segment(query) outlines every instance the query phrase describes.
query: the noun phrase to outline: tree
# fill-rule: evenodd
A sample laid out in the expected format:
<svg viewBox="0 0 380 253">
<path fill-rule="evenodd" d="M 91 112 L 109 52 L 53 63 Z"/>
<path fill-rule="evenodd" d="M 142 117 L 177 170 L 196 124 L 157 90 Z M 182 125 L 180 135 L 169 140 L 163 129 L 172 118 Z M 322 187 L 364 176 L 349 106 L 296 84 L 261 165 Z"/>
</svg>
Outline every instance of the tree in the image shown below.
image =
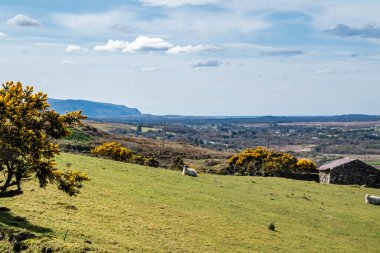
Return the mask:
<svg viewBox="0 0 380 253">
<path fill-rule="evenodd" d="M 0 90 L 0 171 L 2 171 L 4 176 L 4 180 L 0 182 L 0 188 L 2 192 L 7 191 L 10 186 L 15 185 L 20 193 L 22 180 L 33 176 L 38 179 L 40 187 L 46 187 L 48 183 L 53 183 L 57 185 L 59 189 L 70 195 L 75 195 L 78 193 L 83 181 L 89 180 L 86 174 L 76 171 L 63 171 L 56 169 L 54 157 L 60 153 L 59 146 L 51 142 L 52 140 L 66 137 L 71 134 L 66 127 L 81 123 L 81 119 L 87 118 L 80 111 L 72 112 L 61 115 L 51 109 L 47 101 L 47 95 L 41 92 L 34 93 L 33 87 L 28 86 L 24 88 L 20 82 L 5 82 Z"/>
</svg>

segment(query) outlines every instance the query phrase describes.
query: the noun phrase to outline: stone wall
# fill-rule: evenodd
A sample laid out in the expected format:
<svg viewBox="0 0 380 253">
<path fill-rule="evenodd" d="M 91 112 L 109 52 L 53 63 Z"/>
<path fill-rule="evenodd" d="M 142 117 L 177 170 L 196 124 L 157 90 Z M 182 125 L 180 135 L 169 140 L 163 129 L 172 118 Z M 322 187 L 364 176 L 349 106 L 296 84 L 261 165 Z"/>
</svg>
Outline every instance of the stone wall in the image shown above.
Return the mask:
<svg viewBox="0 0 380 253">
<path fill-rule="evenodd" d="M 371 187 L 380 187 L 380 171 L 358 160 L 356 160 L 349 163 L 341 165 L 335 168 L 330 171 L 330 183 L 350 185 L 351 184 L 361 185 L 365 185 Z"/>
<path fill-rule="evenodd" d="M 319 175 L 319 179 L 320 183 L 327 184 L 331 183 L 330 182 L 330 171 L 322 171 L 324 172 L 320 172 Z"/>
</svg>

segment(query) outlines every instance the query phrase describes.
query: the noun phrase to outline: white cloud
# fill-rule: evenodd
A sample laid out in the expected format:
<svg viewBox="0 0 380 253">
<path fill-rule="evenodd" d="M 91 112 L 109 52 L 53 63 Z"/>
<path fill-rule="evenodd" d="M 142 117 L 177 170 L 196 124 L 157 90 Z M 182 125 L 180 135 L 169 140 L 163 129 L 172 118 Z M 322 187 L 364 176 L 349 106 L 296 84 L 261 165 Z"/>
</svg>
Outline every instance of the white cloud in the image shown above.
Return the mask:
<svg viewBox="0 0 380 253">
<path fill-rule="evenodd" d="M 7 34 L 2 32 L 0 32 L 0 38 L 4 38 L 7 37 Z"/>
<path fill-rule="evenodd" d="M 139 52 L 146 51 L 165 51 L 170 54 L 178 54 L 197 53 L 214 52 L 218 50 L 218 48 L 214 46 L 210 45 L 198 45 L 194 46 L 190 45 L 184 46 L 176 46 L 168 42 L 161 38 L 145 36 L 138 36 L 135 40 L 131 42 L 118 40 L 108 40 L 107 44 L 101 45 L 96 45 L 94 48 L 95 51 L 107 51 L 111 52 L 116 51 L 121 51 L 127 53 Z"/>
<path fill-rule="evenodd" d="M 324 69 L 318 70 L 317 69 L 316 74 L 321 75 L 332 74 L 336 73 L 336 72 L 328 68 Z"/>
<path fill-rule="evenodd" d="M 146 72 L 156 72 L 157 70 L 157 68 L 155 67 L 146 67 L 141 69 L 143 70 L 141 71 Z"/>
<path fill-rule="evenodd" d="M 190 64 L 190 67 L 197 69 L 201 68 L 210 67 L 218 67 L 222 65 L 223 63 L 221 61 L 217 60 L 209 60 L 207 61 L 201 61 L 195 62 Z"/>
<path fill-rule="evenodd" d="M 352 67 L 350 68 L 343 68 L 334 70 L 329 68 L 321 69 L 316 71 L 316 74 L 321 75 L 328 75 L 332 74 L 339 75 L 354 75 L 362 73 L 373 73 L 378 72 L 378 69 L 374 68 Z"/>
<path fill-rule="evenodd" d="M 94 50 L 97 51 L 107 51 L 111 52 L 116 51 L 120 51 L 128 47 L 129 43 L 128 41 L 114 40 L 112 40 L 112 39 L 108 41 L 107 44 L 103 45 L 98 45 L 94 47 Z"/>
<path fill-rule="evenodd" d="M 169 54 L 194 53 L 213 52 L 217 51 L 218 49 L 217 47 L 210 45 L 197 45 L 195 46 L 189 45 L 185 46 L 176 46 L 172 48 L 167 51 Z"/>
<path fill-rule="evenodd" d="M 160 38 L 157 38 L 145 36 L 139 36 L 125 48 L 124 47 L 123 52 L 127 52 L 148 51 L 165 51 L 173 47 L 173 44 L 170 43 Z"/>
<path fill-rule="evenodd" d="M 212 11 L 202 8 L 195 10 L 184 8 L 178 8 L 167 10 L 152 10 L 152 13 L 157 13 L 161 14 L 150 18 L 146 18 L 145 7 L 140 7 L 122 6 L 107 12 L 79 14 L 67 13 L 53 14 L 54 21 L 68 30 L 77 32 L 81 34 L 97 36 L 106 36 L 112 38 L 116 32 L 121 33 L 126 33 L 131 35 L 150 34 L 161 34 L 157 37 L 168 36 L 173 36 L 184 41 L 190 41 L 194 40 L 203 41 L 216 41 L 237 39 L 241 36 L 253 36 L 256 32 L 270 28 L 271 24 L 264 14 L 257 15 L 249 14 L 250 9 L 248 8 L 241 10 L 235 6 L 229 6 L 226 2 L 221 1 L 222 11 Z M 155 2 L 175 6 L 181 3 L 194 4 L 204 2 L 180 1 L 171 0 L 164 2 Z"/>
<path fill-rule="evenodd" d="M 140 0 L 140 2 L 144 3 L 144 4 L 156 6 L 175 7 L 185 5 L 199 5 L 210 4 L 214 4 L 219 2 L 219 0 Z"/>
<path fill-rule="evenodd" d="M 65 50 L 67 52 L 78 52 L 82 50 L 82 48 L 80 46 L 76 45 L 68 45 Z"/>
<path fill-rule="evenodd" d="M 160 38 L 157 38 L 145 36 L 139 36 L 132 42 L 116 40 L 109 40 L 107 44 L 103 45 L 98 45 L 94 47 L 94 50 L 99 51 L 122 51 L 128 53 L 143 51 L 165 51 L 173 47 L 174 45 Z"/>
<path fill-rule="evenodd" d="M 37 20 L 36 20 L 24 15 L 19 14 L 14 17 L 7 20 L 7 24 L 13 26 L 30 27 L 37 27 L 43 25 Z"/>
</svg>

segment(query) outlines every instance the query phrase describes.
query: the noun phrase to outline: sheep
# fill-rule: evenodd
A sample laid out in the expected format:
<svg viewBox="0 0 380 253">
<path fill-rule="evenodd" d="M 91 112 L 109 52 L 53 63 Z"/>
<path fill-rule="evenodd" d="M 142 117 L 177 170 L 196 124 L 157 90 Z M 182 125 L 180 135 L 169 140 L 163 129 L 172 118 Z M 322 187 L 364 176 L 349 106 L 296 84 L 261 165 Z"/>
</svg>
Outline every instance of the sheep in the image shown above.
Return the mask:
<svg viewBox="0 0 380 253">
<path fill-rule="evenodd" d="M 380 205 L 380 197 L 379 197 L 372 195 L 366 194 L 365 197 L 365 202 L 369 204 Z"/>
<path fill-rule="evenodd" d="M 182 174 L 185 175 L 191 176 L 193 177 L 197 177 L 197 173 L 196 170 L 189 168 L 185 165 L 184 164 Z"/>
</svg>

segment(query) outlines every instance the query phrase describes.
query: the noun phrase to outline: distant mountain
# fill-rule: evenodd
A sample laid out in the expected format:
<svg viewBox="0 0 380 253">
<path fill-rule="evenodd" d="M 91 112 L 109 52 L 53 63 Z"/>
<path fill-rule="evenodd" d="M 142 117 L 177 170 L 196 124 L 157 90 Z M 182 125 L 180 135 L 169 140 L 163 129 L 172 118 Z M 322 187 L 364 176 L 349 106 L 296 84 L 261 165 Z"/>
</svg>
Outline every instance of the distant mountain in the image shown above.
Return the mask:
<svg viewBox="0 0 380 253">
<path fill-rule="evenodd" d="M 138 109 L 134 108 L 129 108 L 123 105 L 117 105 L 109 103 L 105 103 L 97 102 L 82 100 L 74 100 L 70 99 L 66 100 L 54 99 L 49 98 L 48 101 L 52 108 L 59 113 L 64 113 L 70 111 L 78 110 L 82 110 L 84 115 L 90 118 L 113 118 L 124 117 L 134 115 L 141 115 L 141 113 Z"/>
</svg>

